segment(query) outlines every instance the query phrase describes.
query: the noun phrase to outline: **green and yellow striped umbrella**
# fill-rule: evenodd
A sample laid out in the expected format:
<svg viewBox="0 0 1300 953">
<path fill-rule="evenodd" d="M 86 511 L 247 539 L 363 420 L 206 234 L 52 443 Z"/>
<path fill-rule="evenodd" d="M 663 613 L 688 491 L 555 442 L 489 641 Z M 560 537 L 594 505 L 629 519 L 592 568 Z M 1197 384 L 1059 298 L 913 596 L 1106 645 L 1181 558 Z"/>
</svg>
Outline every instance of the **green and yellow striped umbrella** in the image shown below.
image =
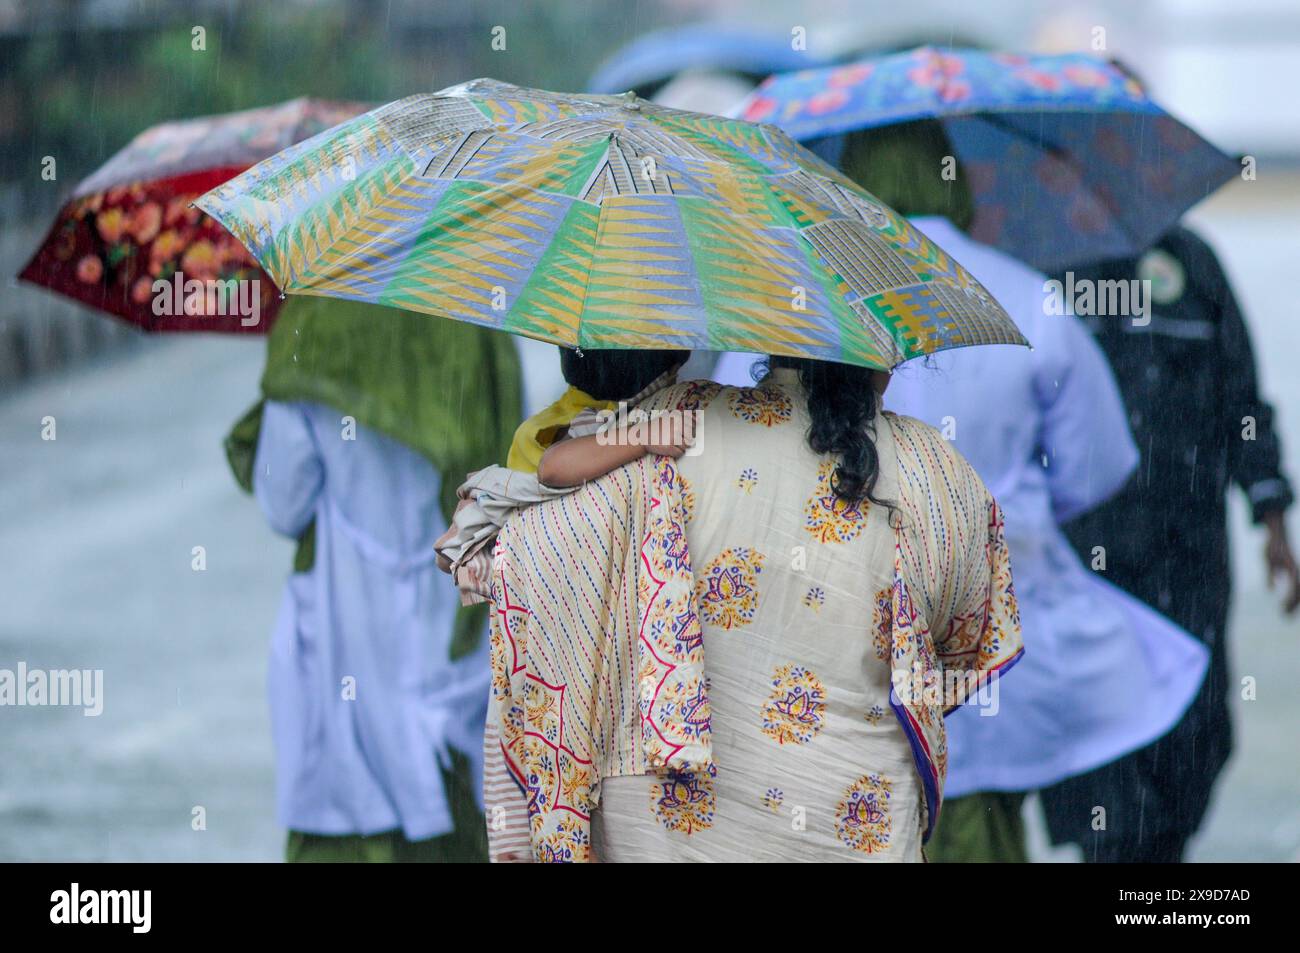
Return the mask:
<svg viewBox="0 0 1300 953">
<path fill-rule="evenodd" d="M 962 267 L 898 215 L 772 126 L 663 108 L 636 98 L 552 93 L 478 79 L 434 94 L 409 97 L 365 113 L 269 158 L 207 194 L 197 203 L 248 247 L 283 293 L 334 296 L 448 317 L 580 348 L 654 348 L 732 350 L 810 357 L 886 369 L 917 355 L 966 344 L 1027 343 L 1001 307 Z"/>
</svg>

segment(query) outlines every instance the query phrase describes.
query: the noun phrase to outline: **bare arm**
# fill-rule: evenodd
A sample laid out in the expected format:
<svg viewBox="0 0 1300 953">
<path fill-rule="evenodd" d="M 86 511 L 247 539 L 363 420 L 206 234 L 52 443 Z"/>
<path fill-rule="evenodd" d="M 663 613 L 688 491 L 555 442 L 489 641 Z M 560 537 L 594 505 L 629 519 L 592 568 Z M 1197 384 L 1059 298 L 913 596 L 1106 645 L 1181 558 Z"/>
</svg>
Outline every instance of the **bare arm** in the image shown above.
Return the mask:
<svg viewBox="0 0 1300 953">
<path fill-rule="evenodd" d="M 596 434 L 559 441 L 545 451 L 539 463 L 537 477 L 542 484 L 553 487 L 565 487 L 578 486 L 589 480 L 594 480 L 646 454 L 646 447 L 617 441 L 599 442 Z"/>
<path fill-rule="evenodd" d="M 603 435 L 597 434 L 558 441 L 546 450 L 540 461 L 537 474 L 539 482 L 550 487 L 572 487 L 596 479 L 649 453 L 679 458 L 689 444 L 689 436 L 684 433 L 680 420 L 665 418 L 665 424 L 658 434 L 647 434 L 644 428 L 637 425 L 622 425 Z M 656 435 L 659 442 L 647 442 Z"/>
</svg>

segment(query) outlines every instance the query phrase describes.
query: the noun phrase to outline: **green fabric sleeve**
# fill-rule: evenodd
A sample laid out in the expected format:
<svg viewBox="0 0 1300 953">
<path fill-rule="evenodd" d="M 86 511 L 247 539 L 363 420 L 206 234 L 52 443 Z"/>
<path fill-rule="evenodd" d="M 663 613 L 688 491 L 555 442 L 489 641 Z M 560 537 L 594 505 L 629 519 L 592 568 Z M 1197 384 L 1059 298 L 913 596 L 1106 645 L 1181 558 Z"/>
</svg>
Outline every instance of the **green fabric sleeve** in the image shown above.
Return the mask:
<svg viewBox="0 0 1300 953">
<path fill-rule="evenodd" d="M 228 463 L 236 482 L 245 493 L 253 494 L 253 471 L 265 400 L 258 400 L 234 425 L 224 441 L 224 447 Z"/>
</svg>

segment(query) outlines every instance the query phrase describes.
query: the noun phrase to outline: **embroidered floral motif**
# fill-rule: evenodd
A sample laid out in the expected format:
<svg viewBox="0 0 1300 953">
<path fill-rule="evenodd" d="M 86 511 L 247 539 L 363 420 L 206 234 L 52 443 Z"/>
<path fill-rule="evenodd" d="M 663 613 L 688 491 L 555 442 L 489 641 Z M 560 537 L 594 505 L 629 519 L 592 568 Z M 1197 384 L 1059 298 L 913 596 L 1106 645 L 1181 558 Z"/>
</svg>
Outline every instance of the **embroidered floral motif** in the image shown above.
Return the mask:
<svg viewBox="0 0 1300 953">
<path fill-rule="evenodd" d="M 553 743 L 557 740 L 559 728 L 558 699 L 555 693 L 533 681 L 525 684 L 524 697 L 527 721 L 531 724 L 540 725 L 542 736 Z"/>
<path fill-rule="evenodd" d="M 674 646 L 673 657 L 682 658 L 705 645 L 705 635 L 699 627 L 699 619 L 689 599 L 683 599 L 679 605 L 669 607 L 666 615 L 661 619 L 655 619 L 653 626 L 657 633 L 659 625 L 668 625 Z M 663 645 L 663 638 L 655 638 L 656 644 Z"/>
<path fill-rule="evenodd" d="M 662 544 L 667 568 L 671 571 L 682 569 L 689 571 L 689 550 L 683 521 L 675 517 L 666 521 L 667 525 Z"/>
<path fill-rule="evenodd" d="M 654 680 L 661 674 L 661 670 L 648 661 L 643 661 L 640 673 L 640 683 L 644 688 L 653 685 L 658 685 L 658 704 L 663 710 L 675 712 L 679 724 L 678 729 L 685 738 L 700 739 L 709 735 L 711 722 L 709 701 L 705 681 L 697 676 L 679 677 L 673 671 L 660 683 Z M 651 744 L 648 736 L 646 744 Z"/>
<path fill-rule="evenodd" d="M 893 640 L 893 621 L 892 588 L 885 588 L 876 593 L 874 602 L 872 630 L 873 629 L 875 653 L 878 659 L 885 660 L 890 657 Z"/>
<path fill-rule="evenodd" d="M 987 667 L 1005 653 L 1003 638 L 1007 636 L 1012 643 L 1019 640 L 1020 615 L 1011 572 L 1009 553 L 1004 534 L 1004 518 L 996 502 L 990 506 L 989 529 L 989 544 L 990 560 L 993 567 L 992 594 L 988 606 L 988 614 L 978 647 L 979 668 Z"/>
<path fill-rule="evenodd" d="M 710 734 L 711 719 L 709 702 L 705 686 L 696 679 L 677 683 L 666 690 L 669 701 L 676 705 L 681 712 L 681 717 L 688 730 L 693 730 L 697 738 Z"/>
<path fill-rule="evenodd" d="M 970 665 L 976 661 L 975 657 L 980 648 L 980 640 L 984 633 L 989 614 L 990 600 L 986 599 L 982 608 L 966 614 L 956 614 L 948 621 L 946 637 L 942 640 L 945 647 L 943 656 L 945 663 L 959 659 L 965 664 Z"/>
<path fill-rule="evenodd" d="M 671 769 L 658 776 L 650 790 L 653 810 L 662 825 L 669 830 L 689 835 L 712 827 L 716 800 L 714 784 L 717 769 L 710 767 L 707 771 L 693 772 L 679 772 Z"/>
<path fill-rule="evenodd" d="M 772 681 L 773 689 L 762 711 L 762 732 L 779 744 L 803 744 L 812 740 L 821 729 L 824 720 L 826 691 L 820 679 L 808 669 L 792 664 L 776 668 Z"/>
<path fill-rule="evenodd" d="M 662 765 L 674 757 L 683 745 L 706 741 L 710 733 L 709 700 L 702 684 L 702 628 L 693 597 L 695 583 L 684 527 L 686 516 L 680 493 L 683 482 L 674 460 L 661 457 L 655 464 L 655 479 L 663 495 L 653 495 L 641 552 L 641 572 L 637 572 L 638 604 L 643 610 L 638 648 L 638 703 L 641 713 L 643 750 L 651 765 Z"/>
<path fill-rule="evenodd" d="M 586 861 L 587 825 L 591 808 L 592 764 L 577 757 L 559 741 L 562 693 L 552 687 L 529 679 L 521 691 L 523 706 L 512 706 L 505 718 L 505 737 L 514 736 L 515 740 L 507 745 L 507 753 L 519 767 L 524 786 L 532 840 L 537 858 L 554 862 Z M 560 823 L 563 817 L 569 817 L 573 824 L 564 828 Z M 531 730 L 522 733 L 525 722 Z"/>
<path fill-rule="evenodd" d="M 841 841 L 856 850 L 870 854 L 885 850 L 889 845 L 891 830 L 889 803 L 893 784 L 881 774 L 867 774 L 848 787 L 836 813 L 836 832 Z"/>
<path fill-rule="evenodd" d="M 589 764 L 584 765 L 561 749 L 558 755 L 560 768 L 559 780 L 563 803 L 586 807 L 590 806 L 590 793 L 592 774 Z"/>
<path fill-rule="evenodd" d="M 879 724 L 885 715 L 885 709 L 880 705 L 873 705 L 864 715 L 866 721 L 874 725 Z"/>
<path fill-rule="evenodd" d="M 778 788 L 768 788 L 763 798 L 763 804 L 771 811 L 775 813 L 780 809 L 784 799 L 784 795 L 782 790 Z"/>
<path fill-rule="evenodd" d="M 554 763 L 550 754 L 542 753 L 537 756 L 534 763 L 535 769 L 529 771 L 525 778 L 525 790 L 527 806 L 530 817 L 530 824 L 535 832 L 540 831 L 545 819 L 543 811 L 550 802 L 554 780 Z"/>
<path fill-rule="evenodd" d="M 663 487 L 675 487 L 682 495 L 681 503 L 664 514 L 665 528 L 662 536 L 666 567 L 671 572 L 683 571 L 690 572 L 689 553 L 684 526 L 689 522 L 694 503 L 693 494 L 688 501 L 684 493 L 686 485 L 673 459 L 659 456 L 657 466 L 657 477 Z"/>
<path fill-rule="evenodd" d="M 758 580 L 765 558 L 764 554 L 742 547 L 726 549 L 707 565 L 699 577 L 696 588 L 702 619 L 706 624 L 729 629 L 747 625 L 753 618 L 758 602 Z"/>
<path fill-rule="evenodd" d="M 590 792 L 593 777 L 590 763 L 579 760 L 563 749 L 558 749 L 535 737 L 527 736 L 521 747 L 526 765 L 524 782 L 528 810 L 534 833 L 540 832 L 548 818 L 547 810 L 557 803 L 565 805 L 575 811 L 585 819 L 592 807 Z"/>
<path fill-rule="evenodd" d="M 495 626 L 491 628 L 489 638 L 490 654 L 492 665 L 492 692 L 493 698 L 500 698 L 509 692 L 509 669 L 507 657 L 507 645 L 500 629 Z"/>
<path fill-rule="evenodd" d="M 522 732 L 524 723 L 524 710 L 518 705 L 512 705 L 506 713 L 504 721 L 508 725 L 516 732 Z"/>
<path fill-rule="evenodd" d="M 823 543 L 846 543 L 859 536 L 866 523 L 867 502 L 850 503 L 841 499 L 835 495 L 831 486 L 836 464 L 832 461 L 825 461 L 819 467 L 816 489 L 805 505 L 805 527 L 814 538 Z"/>
<path fill-rule="evenodd" d="M 696 498 L 693 490 L 688 480 L 677 471 L 677 476 L 682 506 L 682 521 L 689 526 L 693 518 L 695 509 Z"/>
<path fill-rule="evenodd" d="M 511 678 L 520 671 L 519 653 L 525 643 L 516 634 L 527 629 L 529 612 L 525 606 L 517 605 L 510 592 L 494 577 L 492 592 L 494 623 L 491 627 L 489 640 L 493 674 L 492 686 L 493 698 L 500 698 L 509 694 Z M 494 559 L 501 551 L 499 542 L 493 553 Z"/>
<path fill-rule="evenodd" d="M 752 492 L 758 481 L 758 474 L 756 469 L 746 467 L 736 481 L 736 486 L 747 494 Z"/>
<path fill-rule="evenodd" d="M 916 628 L 918 617 L 909 589 L 901 577 L 896 577 L 893 588 L 890 592 L 891 604 L 890 608 L 891 628 L 889 641 L 894 659 L 902 660 L 907 656 L 917 635 Z M 928 642 L 928 629 L 922 642 Z"/>
<path fill-rule="evenodd" d="M 807 591 L 803 599 L 804 604 L 814 610 L 814 612 L 819 612 L 824 604 L 825 596 L 824 590 L 820 587 L 813 586 Z"/>
<path fill-rule="evenodd" d="M 588 830 L 573 818 L 567 817 L 561 819 L 554 830 L 547 834 L 535 847 L 536 861 L 543 863 L 582 863 L 590 861 L 590 839 Z"/>
<path fill-rule="evenodd" d="M 733 388 L 729 390 L 728 403 L 733 415 L 744 421 L 770 427 L 790 421 L 793 407 L 791 399 L 777 386 L 762 386 L 753 388 Z"/>
<path fill-rule="evenodd" d="M 705 409 L 717 395 L 723 386 L 713 381 L 697 381 L 685 383 L 682 397 L 678 400 L 677 409 L 683 411 L 699 411 Z"/>
</svg>

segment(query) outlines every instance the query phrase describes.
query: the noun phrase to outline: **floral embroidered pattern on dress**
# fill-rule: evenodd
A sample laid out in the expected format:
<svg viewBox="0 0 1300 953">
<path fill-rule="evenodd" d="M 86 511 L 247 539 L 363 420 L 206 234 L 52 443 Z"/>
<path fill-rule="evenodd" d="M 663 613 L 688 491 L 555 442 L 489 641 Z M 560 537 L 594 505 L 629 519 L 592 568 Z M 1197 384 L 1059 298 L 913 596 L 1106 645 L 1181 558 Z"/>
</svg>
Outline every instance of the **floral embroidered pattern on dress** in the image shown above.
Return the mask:
<svg viewBox="0 0 1300 953">
<path fill-rule="evenodd" d="M 660 692 L 660 702 L 663 708 L 677 711 L 680 723 L 679 730 L 682 735 L 698 739 L 708 738 L 711 728 L 711 711 L 707 691 L 703 680 L 695 676 L 677 678 L 675 674 L 663 682 Z"/>
<path fill-rule="evenodd" d="M 693 494 L 689 500 L 684 498 L 676 505 L 668 507 L 664 515 L 662 543 L 666 568 L 675 572 L 690 571 L 689 552 L 685 532 L 694 504 Z M 675 486 L 678 491 L 685 491 L 685 482 L 671 457 L 657 457 L 656 471 L 661 487 Z"/>
<path fill-rule="evenodd" d="M 677 470 L 677 481 L 680 492 L 682 510 L 684 522 L 689 525 L 693 519 L 696 501 L 696 497 L 690 482 Z"/>
<path fill-rule="evenodd" d="M 753 388 L 729 388 L 728 404 L 731 411 L 738 419 L 768 427 L 772 427 L 786 422 L 791 419 L 793 408 L 792 400 L 781 388 L 774 386 L 762 386 Z"/>
<path fill-rule="evenodd" d="M 805 504 L 805 527 L 814 538 L 823 543 L 846 543 L 856 538 L 866 525 L 867 502 L 850 503 L 836 496 L 831 485 L 836 466 L 832 460 L 820 464 L 816 488 Z"/>
<path fill-rule="evenodd" d="M 722 389 L 722 385 L 712 381 L 696 381 L 688 381 L 684 386 L 684 392 L 677 404 L 677 409 L 684 411 L 700 411 L 706 408 Z"/>
<path fill-rule="evenodd" d="M 668 830 L 689 835 L 712 827 L 716 802 L 714 783 L 716 769 L 711 767 L 705 771 L 693 772 L 679 772 L 671 769 L 658 776 L 650 788 L 653 810 L 660 823 Z"/>
<path fill-rule="evenodd" d="M 745 468 L 736 481 L 736 486 L 745 493 L 752 493 L 753 488 L 757 485 L 758 479 L 758 472 L 753 468 Z"/>
<path fill-rule="evenodd" d="M 758 580 L 765 558 L 764 554 L 742 547 L 726 549 L 709 563 L 700 574 L 696 586 L 702 619 L 706 624 L 727 629 L 742 627 L 752 621 L 758 602 Z"/>
<path fill-rule="evenodd" d="M 812 740 L 823 726 L 826 703 L 826 690 L 820 679 L 810 670 L 793 663 L 776 668 L 772 681 L 773 689 L 762 711 L 762 732 L 779 744 L 804 744 Z"/>
<path fill-rule="evenodd" d="M 924 665 L 932 656 L 929 647 L 931 643 L 929 630 L 916 608 L 909 588 L 901 577 L 896 577 L 893 587 L 890 591 L 890 630 L 888 634 L 888 642 L 893 658 L 897 660 L 906 658 L 915 646 L 918 661 Z"/>
<path fill-rule="evenodd" d="M 586 827 L 578 822 L 574 817 L 560 819 L 554 830 L 544 836 L 535 849 L 537 861 L 543 863 L 584 863 L 590 860 L 590 835 Z"/>
<path fill-rule="evenodd" d="M 836 832 L 841 841 L 856 850 L 869 854 L 885 850 L 890 842 L 891 824 L 889 805 L 893 784 L 881 774 L 867 774 L 849 786 L 836 812 Z"/>
<path fill-rule="evenodd" d="M 885 588 L 877 592 L 874 599 L 872 630 L 876 657 L 882 661 L 890 657 L 893 640 L 893 621 L 892 588 Z"/>
</svg>

